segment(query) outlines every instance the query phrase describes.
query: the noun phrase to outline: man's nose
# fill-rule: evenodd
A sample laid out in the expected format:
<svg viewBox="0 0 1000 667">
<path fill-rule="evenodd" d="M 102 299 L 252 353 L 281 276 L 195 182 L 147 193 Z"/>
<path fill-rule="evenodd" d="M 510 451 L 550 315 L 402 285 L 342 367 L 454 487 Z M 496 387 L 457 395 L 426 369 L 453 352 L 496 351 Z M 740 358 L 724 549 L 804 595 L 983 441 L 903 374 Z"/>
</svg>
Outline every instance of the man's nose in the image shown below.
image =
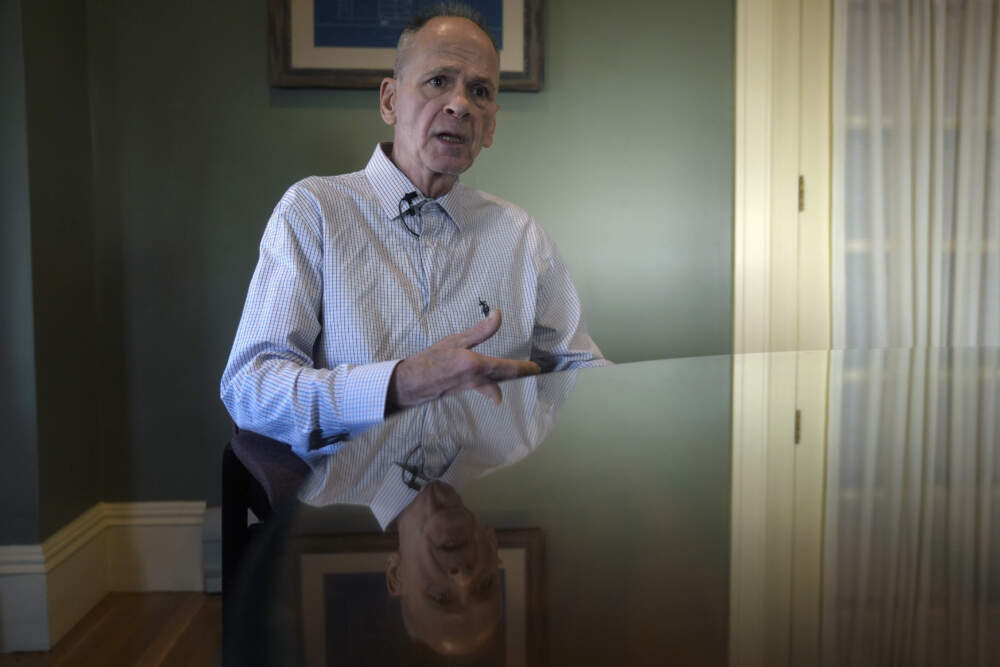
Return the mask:
<svg viewBox="0 0 1000 667">
<path fill-rule="evenodd" d="M 458 600 L 463 605 L 468 605 L 474 594 L 476 583 L 475 571 L 472 567 L 466 566 L 459 566 L 449 570 L 449 576 L 452 585 L 452 589 Z"/>
<path fill-rule="evenodd" d="M 441 558 L 443 567 L 451 578 L 461 580 L 470 577 L 476 562 L 476 551 L 472 544 L 466 544 L 461 548 L 445 552 Z"/>
<path fill-rule="evenodd" d="M 450 97 L 446 106 L 446 112 L 451 115 L 461 119 L 468 115 L 470 111 L 470 103 L 466 92 L 462 86 L 456 86 Z"/>
</svg>

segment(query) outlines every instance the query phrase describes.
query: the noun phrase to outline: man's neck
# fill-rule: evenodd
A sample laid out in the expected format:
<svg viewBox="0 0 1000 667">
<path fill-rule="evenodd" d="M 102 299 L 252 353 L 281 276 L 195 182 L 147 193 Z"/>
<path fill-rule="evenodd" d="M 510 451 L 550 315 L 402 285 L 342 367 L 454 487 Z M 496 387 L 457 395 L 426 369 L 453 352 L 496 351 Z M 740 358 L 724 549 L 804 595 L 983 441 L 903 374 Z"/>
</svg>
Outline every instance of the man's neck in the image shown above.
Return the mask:
<svg viewBox="0 0 1000 667">
<path fill-rule="evenodd" d="M 387 142 L 382 145 L 383 151 L 393 164 L 408 178 L 424 197 L 436 199 L 445 195 L 452 189 L 458 180 L 458 176 L 447 174 L 434 173 L 426 174 L 401 163 L 394 154 L 392 142 Z"/>
</svg>

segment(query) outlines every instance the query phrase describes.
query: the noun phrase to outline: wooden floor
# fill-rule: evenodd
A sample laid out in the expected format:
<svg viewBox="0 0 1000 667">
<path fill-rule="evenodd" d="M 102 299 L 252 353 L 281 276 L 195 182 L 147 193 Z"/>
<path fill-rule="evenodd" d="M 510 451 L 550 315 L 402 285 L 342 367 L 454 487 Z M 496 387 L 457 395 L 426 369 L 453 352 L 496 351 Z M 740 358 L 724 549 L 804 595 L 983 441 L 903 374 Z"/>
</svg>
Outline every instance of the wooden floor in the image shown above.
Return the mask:
<svg viewBox="0 0 1000 667">
<path fill-rule="evenodd" d="M 216 667 L 220 663 L 221 629 L 221 596 L 196 593 L 112 593 L 105 598 L 50 651 L 0 654 L 0 665 L 39 666 L 153 666 Z"/>
</svg>

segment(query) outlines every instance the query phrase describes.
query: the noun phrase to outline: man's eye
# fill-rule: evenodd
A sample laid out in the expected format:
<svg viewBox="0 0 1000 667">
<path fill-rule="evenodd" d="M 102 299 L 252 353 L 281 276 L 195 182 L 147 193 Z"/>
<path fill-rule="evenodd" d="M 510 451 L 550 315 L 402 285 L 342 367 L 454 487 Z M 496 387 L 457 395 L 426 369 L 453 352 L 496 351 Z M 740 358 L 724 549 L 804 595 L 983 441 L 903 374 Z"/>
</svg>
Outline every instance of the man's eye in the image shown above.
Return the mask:
<svg viewBox="0 0 1000 667">
<path fill-rule="evenodd" d="M 435 76 L 428 80 L 428 84 L 434 87 L 440 87 L 444 85 L 444 78 L 440 76 Z"/>
<path fill-rule="evenodd" d="M 473 89 L 473 93 L 476 97 L 484 99 L 488 99 L 490 95 L 489 89 L 483 86 L 478 86 Z"/>
</svg>

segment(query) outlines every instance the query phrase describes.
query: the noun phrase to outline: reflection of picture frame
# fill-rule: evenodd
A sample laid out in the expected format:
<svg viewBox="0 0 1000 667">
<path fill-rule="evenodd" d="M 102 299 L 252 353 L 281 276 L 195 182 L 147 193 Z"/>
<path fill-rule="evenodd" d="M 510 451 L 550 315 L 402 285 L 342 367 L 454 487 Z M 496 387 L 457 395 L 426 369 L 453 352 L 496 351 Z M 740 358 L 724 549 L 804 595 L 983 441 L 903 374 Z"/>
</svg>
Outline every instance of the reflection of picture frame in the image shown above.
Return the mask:
<svg viewBox="0 0 1000 667">
<path fill-rule="evenodd" d="M 336 665 L 350 653 L 349 647 L 338 657 L 331 648 L 330 632 L 345 633 L 362 644 L 367 636 L 379 644 L 390 641 L 377 633 L 385 631 L 385 614 L 377 610 L 385 598 L 385 569 L 387 558 L 397 549 L 397 536 L 392 534 L 302 536 L 293 540 L 293 559 L 297 560 L 300 601 L 298 609 L 306 665 Z M 503 618 L 496 640 L 501 664 L 509 666 L 540 665 L 543 620 L 542 583 L 543 539 L 541 529 L 518 530 L 497 530 L 504 604 Z"/>
<path fill-rule="evenodd" d="M 378 46 L 359 45 L 337 46 L 316 46 L 316 3 L 334 0 L 269 0 L 269 65 L 271 86 L 280 87 L 311 88 L 378 88 L 382 79 L 391 75 L 395 52 L 394 47 Z M 537 91 L 541 89 L 543 74 L 543 0 L 502 0 L 503 42 L 501 50 L 501 66 L 500 87 L 502 91 Z M 387 6 L 417 6 L 424 4 L 416 0 L 406 3 L 387 3 Z"/>
</svg>

